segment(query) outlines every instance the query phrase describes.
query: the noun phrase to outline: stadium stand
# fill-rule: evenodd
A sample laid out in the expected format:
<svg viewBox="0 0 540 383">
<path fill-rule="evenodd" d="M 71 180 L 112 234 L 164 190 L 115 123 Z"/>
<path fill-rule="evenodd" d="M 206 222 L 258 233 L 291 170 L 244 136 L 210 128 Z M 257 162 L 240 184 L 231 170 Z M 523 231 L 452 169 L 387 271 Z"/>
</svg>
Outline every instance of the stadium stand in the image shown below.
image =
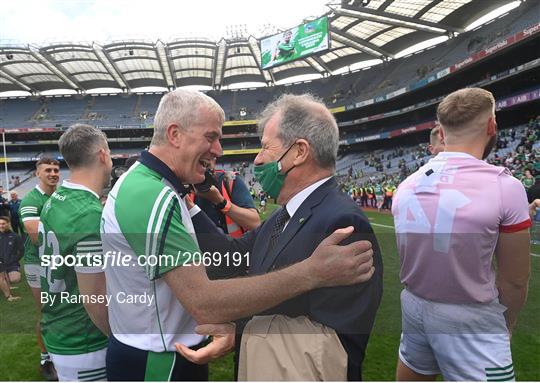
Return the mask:
<svg viewBox="0 0 540 383">
<path fill-rule="evenodd" d="M 7 186 L 11 189 L 15 188 L 20 184 L 26 181 L 30 175 L 29 175 L 27 170 L 16 170 L 8 172 L 8 182 Z M 3 186 L 7 191 L 5 173 L 2 168 L 2 170 L 0 173 L 0 186 Z"/>
<path fill-rule="evenodd" d="M 402 36 L 377 47 L 393 54 L 423 33 L 423 37 L 452 36 L 447 41 L 400 58 L 382 57 L 381 63 L 367 68 L 351 70 L 351 62 L 344 56 L 351 55 L 365 60 L 376 58 L 356 48 L 386 33 L 384 29 L 376 36 L 361 37 L 351 34 L 349 41 L 336 43 L 333 39 L 330 51 L 292 64 L 265 71 L 255 68 L 259 80 L 268 85 L 258 88 L 227 89 L 228 81 L 226 72 L 205 80 L 213 89 L 204 92 L 219 102 L 225 112 L 222 145 L 225 155 L 218 160 L 217 168 L 236 173 L 243 177 L 247 186 L 258 194 L 261 190 L 254 177 L 253 160 L 260 147 L 255 118 L 269 102 L 285 93 L 311 93 L 323 99 L 336 118 L 340 131 L 340 144 L 336 172 L 341 189 L 354 198 L 362 187 L 379 185 L 393 189 L 432 157 L 427 148 L 430 129 L 434 126 L 436 106 L 445 95 L 460 87 L 480 86 L 493 92 L 497 101 L 498 138 L 496 147 L 488 159 L 490 163 L 506 167 L 527 186 L 524 180 L 526 170 L 530 170 L 537 183 L 540 179 L 540 79 L 538 75 L 540 36 L 540 1 L 528 0 L 503 17 L 469 31 L 434 33 L 417 30 L 410 37 Z M 181 51 L 175 53 L 173 44 L 164 44 L 173 84 L 157 81 L 163 92 L 144 92 L 131 83 L 117 94 L 108 95 L 88 92 L 85 82 L 75 95 L 41 96 L 38 92 L 28 97 L 0 97 L 0 131 L 5 131 L 7 158 L 0 155 L 0 185 L 5 185 L 4 160 L 8 163 L 9 188 L 23 197 L 36 185 L 37 179 L 33 174 L 35 159 L 45 156 L 61 159 L 57 144 L 59 136 L 73 123 L 85 123 L 100 127 L 108 135 L 114 166 L 123 166 L 127 158 L 138 154 L 149 145 L 153 130 L 154 114 L 165 89 L 195 84 L 197 79 L 181 76 L 194 71 L 175 62 L 178 58 L 196 61 L 200 58 Z M 384 368 L 373 362 L 374 357 L 386 361 L 389 351 L 379 354 L 371 348 L 365 378 L 373 380 L 393 380 L 395 371 L 373 372 Z M 526 344 L 522 352 L 533 360 L 539 349 L 529 335 L 538 328 L 530 324 L 516 336 L 516 345 Z M 318 73 L 321 78 L 280 85 L 275 84 L 300 67 L 300 63 L 312 73 Z M 396 251 L 385 248 L 391 257 L 388 277 L 395 280 L 387 296 L 400 289 Z M 393 228 L 392 217 L 373 216 L 367 214 L 384 239 Z M 333 14 L 333 36 L 365 27 L 364 20 L 341 28 L 337 26 L 343 15 Z M 529 380 L 538 380 L 540 373 L 537 366 L 524 368 L 523 358 L 516 357 L 516 368 L 525 371 Z M 417 6 L 422 1 L 404 0 L 374 0 L 370 6 L 390 7 L 394 2 Z M 538 312 L 537 281 L 533 281 L 530 294 L 536 299 L 529 313 Z M 0 85 L 4 84 L 2 76 L 6 54 L 0 45 Z M 425 0 L 426 4 L 443 6 L 447 0 Z M 61 180 L 67 179 L 69 174 L 62 161 Z M 399 310 L 387 316 L 398 318 L 392 327 L 399 327 Z M 527 30 L 529 34 L 518 42 L 514 36 Z M 254 63 L 258 66 L 258 51 L 251 48 Z M 395 367 L 395 350 L 391 351 L 391 370 Z M 468 15 L 458 13 L 462 28 Z M 119 52 L 119 59 L 129 61 L 129 54 Z M 206 55 L 217 57 L 221 54 L 217 48 Z M 482 6 L 482 0 L 471 0 L 469 5 Z M 469 1 L 447 1 L 454 6 Z M 323 58 L 325 54 L 336 57 L 334 61 Z M 140 85 L 144 85 L 144 73 L 141 69 Z M 221 63 L 211 62 L 214 72 Z M 391 34 L 397 26 L 392 24 L 387 31 Z M 492 0 L 498 4 L 509 3 L 505 0 Z M 238 59 L 229 47 L 230 58 Z M 64 70 L 70 79 L 77 75 Z M 51 61 L 57 68 L 62 68 L 58 61 Z M 341 63 L 349 65 L 348 70 L 342 69 Z M 77 51 L 68 45 L 65 51 Z M 39 47 L 44 52 L 52 47 Z M 243 67 L 231 70 L 246 71 Z M 82 60 L 78 64 L 88 64 Z"/>
<path fill-rule="evenodd" d="M 453 85 L 453 78 L 466 85 L 492 87 L 506 118 L 502 128 L 513 126 L 530 116 L 535 104 L 534 98 L 524 100 L 533 102 L 521 107 L 522 113 L 514 112 L 514 103 L 507 104 L 507 100 L 524 98 L 527 92 L 537 92 L 539 78 L 529 75 L 540 63 L 534 48 L 538 46 L 538 37 L 531 32 L 529 41 L 531 52 L 511 46 L 491 55 L 487 54 L 481 65 L 465 65 L 469 57 L 486 49 L 498 51 L 501 44 L 527 28 L 534 29 L 537 24 L 538 3 L 528 2 L 501 19 L 457 36 L 431 48 L 368 68 L 304 82 L 250 89 L 226 90 L 211 90 L 206 92 L 224 108 L 227 122 L 224 128 L 223 150 L 238 151 L 260 148 L 252 120 L 268 102 L 284 93 L 314 93 L 323 99 L 330 108 L 340 107 L 335 115 L 339 122 L 342 145 L 337 171 L 343 178 L 354 174 L 358 183 L 381 177 L 395 177 L 397 182 L 429 158 L 425 145 L 425 134 L 418 133 L 433 126 L 435 106 Z M 120 95 L 88 95 L 35 97 L 10 99 L 0 97 L 0 126 L 8 131 L 7 140 L 8 157 L 27 161 L 29 166 L 37 157 L 45 155 L 60 157 L 55 144 L 59 133 L 45 132 L 39 133 L 39 128 L 63 130 L 75 122 L 88 123 L 107 129 L 113 154 L 119 163 L 121 159 L 135 154 L 148 145 L 152 130 L 140 129 L 152 126 L 153 116 L 162 94 L 125 93 Z M 237 171 L 244 162 L 251 163 L 254 153 L 242 156 L 227 156 L 222 159 L 223 168 Z M 430 84 L 421 82 L 439 74 L 442 69 L 460 66 L 458 73 Z M 512 157 L 511 151 L 519 145 L 514 140 L 496 153 L 499 162 Z M 36 129 L 38 133 L 9 135 L 11 129 Z M 404 96 L 388 99 L 383 96 L 404 88 Z M 252 172 L 250 165 L 245 168 L 246 178 L 251 182 Z M 412 129 L 415 135 L 400 137 L 404 132 Z M 381 144 L 381 139 L 393 138 L 392 143 Z M 516 127 L 515 132 L 521 132 L 522 127 Z M 503 60 L 494 58 L 505 55 Z"/>
<path fill-rule="evenodd" d="M 499 23 L 491 23 L 477 30 L 462 34 L 430 49 L 384 63 L 371 68 L 341 75 L 297 84 L 291 84 L 255 89 L 212 91 L 207 92 L 224 108 L 228 120 L 253 119 L 265 104 L 282 94 L 311 92 L 323 98 L 329 107 L 349 104 L 382 95 L 434 75 L 442 69 L 462 61 L 471 55 L 508 37 L 538 22 L 536 8 L 538 4 L 531 2 L 518 12 L 512 12 Z M 0 108 L 4 128 L 64 126 L 74 122 L 88 122 L 100 126 L 115 127 L 151 124 L 160 96 L 155 94 L 135 94 L 131 95 L 100 96 L 73 97 L 41 97 L 33 101 L 29 99 L 21 100 L 0 99 Z M 141 113 L 145 114 L 146 118 L 141 118 Z"/>
<path fill-rule="evenodd" d="M 397 185 L 405 178 L 414 172 L 432 157 L 427 149 L 427 142 L 417 145 L 396 147 L 391 149 L 348 154 L 340 158 L 337 165 L 337 172 L 344 188 L 349 191 L 353 188 L 368 183 L 382 183 L 391 182 Z M 507 167 L 517 179 L 522 179 L 526 169 L 531 170 L 532 175 L 540 180 L 540 143 L 539 139 L 540 127 L 540 118 L 536 118 L 526 125 L 522 125 L 500 131 L 497 142 L 496 149 L 488 158 L 488 162 L 495 165 Z"/>
</svg>

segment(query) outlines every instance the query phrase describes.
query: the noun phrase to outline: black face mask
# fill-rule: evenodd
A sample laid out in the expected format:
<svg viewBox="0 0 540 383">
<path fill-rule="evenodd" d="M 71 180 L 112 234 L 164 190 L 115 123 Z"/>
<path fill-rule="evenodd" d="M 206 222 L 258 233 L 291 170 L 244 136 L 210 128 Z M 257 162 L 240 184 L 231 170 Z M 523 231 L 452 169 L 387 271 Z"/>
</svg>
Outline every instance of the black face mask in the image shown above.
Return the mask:
<svg viewBox="0 0 540 383">
<path fill-rule="evenodd" d="M 485 148 L 482 158 L 484 160 L 488 157 L 495 145 L 497 141 L 497 136 L 495 133 L 495 135 L 491 137 Z"/>
</svg>

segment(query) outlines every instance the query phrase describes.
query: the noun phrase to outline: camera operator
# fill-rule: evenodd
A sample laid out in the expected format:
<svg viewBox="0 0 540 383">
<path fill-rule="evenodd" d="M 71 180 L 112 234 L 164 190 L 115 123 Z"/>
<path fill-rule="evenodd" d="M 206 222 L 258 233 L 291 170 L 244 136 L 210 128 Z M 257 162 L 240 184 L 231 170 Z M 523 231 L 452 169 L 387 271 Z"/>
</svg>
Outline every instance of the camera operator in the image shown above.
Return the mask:
<svg viewBox="0 0 540 383">
<path fill-rule="evenodd" d="M 215 159 L 210 162 L 204 182 L 195 186 L 197 192 L 196 203 L 218 227 L 222 228 L 224 232 L 235 238 L 241 237 L 244 232 L 255 228 L 260 225 L 260 219 L 252 198 L 247 187 L 241 177 L 232 172 L 228 172 L 221 170 L 215 170 L 216 161 Z"/>
</svg>

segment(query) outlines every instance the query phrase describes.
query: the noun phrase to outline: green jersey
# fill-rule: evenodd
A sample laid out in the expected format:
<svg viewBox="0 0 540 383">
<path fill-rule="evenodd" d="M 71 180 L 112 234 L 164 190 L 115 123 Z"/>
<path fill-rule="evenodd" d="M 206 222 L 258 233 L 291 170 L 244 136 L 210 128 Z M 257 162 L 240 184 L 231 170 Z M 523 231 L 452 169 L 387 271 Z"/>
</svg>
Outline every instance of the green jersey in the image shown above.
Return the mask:
<svg viewBox="0 0 540 383">
<path fill-rule="evenodd" d="M 375 195 L 383 195 L 383 190 L 381 186 L 379 185 L 375 185 L 374 190 Z"/>
<path fill-rule="evenodd" d="M 295 46 L 294 42 L 291 42 L 287 43 L 283 42 L 278 45 L 278 54 L 277 59 L 282 60 L 284 60 L 292 57 L 295 51 Z"/>
<path fill-rule="evenodd" d="M 99 267 L 91 266 L 90 257 L 100 257 L 102 253 L 100 234 L 100 224 L 102 208 L 98 195 L 84 186 L 65 181 L 45 204 L 41 215 L 39 230 L 41 269 L 42 313 L 41 326 L 42 335 L 48 351 L 62 355 L 76 355 L 99 351 L 107 346 L 107 338 L 92 322 L 83 305 L 85 299 L 95 299 L 96 297 L 80 295 L 76 273 L 98 273 L 104 271 Z M 44 294 L 48 299 L 43 299 Z"/>
<path fill-rule="evenodd" d="M 522 183 L 527 190 L 534 185 L 535 181 L 535 178 L 533 177 L 529 178 L 525 177 L 524 176 L 521 180 Z"/>
<path fill-rule="evenodd" d="M 33 189 L 22 199 L 19 210 L 19 215 L 20 219 L 23 224 L 23 229 L 26 234 L 28 233 L 24 227 L 24 222 L 34 220 L 39 220 L 43 205 L 48 201 L 49 197 L 37 184 L 36 187 Z M 38 247 L 31 242 L 29 235 L 26 235 L 24 246 L 24 262 L 27 264 L 39 264 Z"/>
<path fill-rule="evenodd" d="M 205 337 L 195 334 L 196 322 L 181 304 L 162 276 L 181 265 L 197 264 L 201 262 L 198 244 L 191 218 L 184 199 L 177 192 L 181 186 L 177 177 L 165 164 L 148 152 L 143 152 L 139 161 L 123 174 L 109 194 L 102 216 L 102 230 L 103 250 L 105 254 L 122 254 L 122 259 L 129 259 L 128 266 L 111 265 L 105 268 L 107 291 L 113 296 L 109 306 L 109 322 L 112 334 L 122 343 L 143 350 L 158 352 L 175 352 L 175 343 L 182 343 L 188 346 L 198 345 Z M 146 302 L 122 303 L 122 295 L 150 297 Z"/>
</svg>

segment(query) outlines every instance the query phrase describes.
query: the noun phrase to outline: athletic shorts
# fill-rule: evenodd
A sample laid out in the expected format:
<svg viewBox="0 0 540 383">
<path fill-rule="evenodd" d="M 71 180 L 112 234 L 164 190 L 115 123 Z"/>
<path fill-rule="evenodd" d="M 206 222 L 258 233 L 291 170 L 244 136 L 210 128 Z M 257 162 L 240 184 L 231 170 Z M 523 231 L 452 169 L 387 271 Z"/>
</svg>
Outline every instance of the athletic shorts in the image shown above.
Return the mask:
<svg viewBox="0 0 540 383">
<path fill-rule="evenodd" d="M 49 353 L 58 374 L 59 381 L 106 381 L 106 356 L 107 348 L 90 353 L 75 355 L 61 355 Z"/>
<path fill-rule="evenodd" d="M 504 316 L 506 309 L 497 299 L 485 304 L 451 304 L 429 301 L 419 297 L 405 289 L 401 294 L 402 322 L 402 332 L 399 350 L 399 358 L 404 364 L 417 373 L 424 375 L 442 374 L 445 381 L 514 381 L 515 379 L 510 348 L 510 340 Z"/>
<path fill-rule="evenodd" d="M 5 271 L 9 273 L 11 272 L 20 271 L 20 266 L 18 262 L 14 263 L 13 263 L 7 266 Z"/>
<path fill-rule="evenodd" d="M 166 352 L 160 353 L 143 350 L 127 345 L 119 341 L 113 335 L 109 335 L 109 339 L 107 355 L 107 376 L 109 381 L 208 381 L 208 364 L 200 365 L 191 362 L 184 358 L 178 352 Z M 198 345 L 189 348 L 196 350 L 206 345 L 206 341 Z M 144 338 L 144 333 L 139 335 Z"/>
<path fill-rule="evenodd" d="M 41 288 L 40 277 L 40 272 L 41 266 L 38 264 L 24 264 L 24 270 L 28 284 L 31 288 Z"/>
<path fill-rule="evenodd" d="M 0 261 L 0 272 L 4 272 L 8 273 L 16 271 L 19 271 L 20 267 L 18 263 L 12 263 L 8 265 L 5 264 Z"/>
</svg>

